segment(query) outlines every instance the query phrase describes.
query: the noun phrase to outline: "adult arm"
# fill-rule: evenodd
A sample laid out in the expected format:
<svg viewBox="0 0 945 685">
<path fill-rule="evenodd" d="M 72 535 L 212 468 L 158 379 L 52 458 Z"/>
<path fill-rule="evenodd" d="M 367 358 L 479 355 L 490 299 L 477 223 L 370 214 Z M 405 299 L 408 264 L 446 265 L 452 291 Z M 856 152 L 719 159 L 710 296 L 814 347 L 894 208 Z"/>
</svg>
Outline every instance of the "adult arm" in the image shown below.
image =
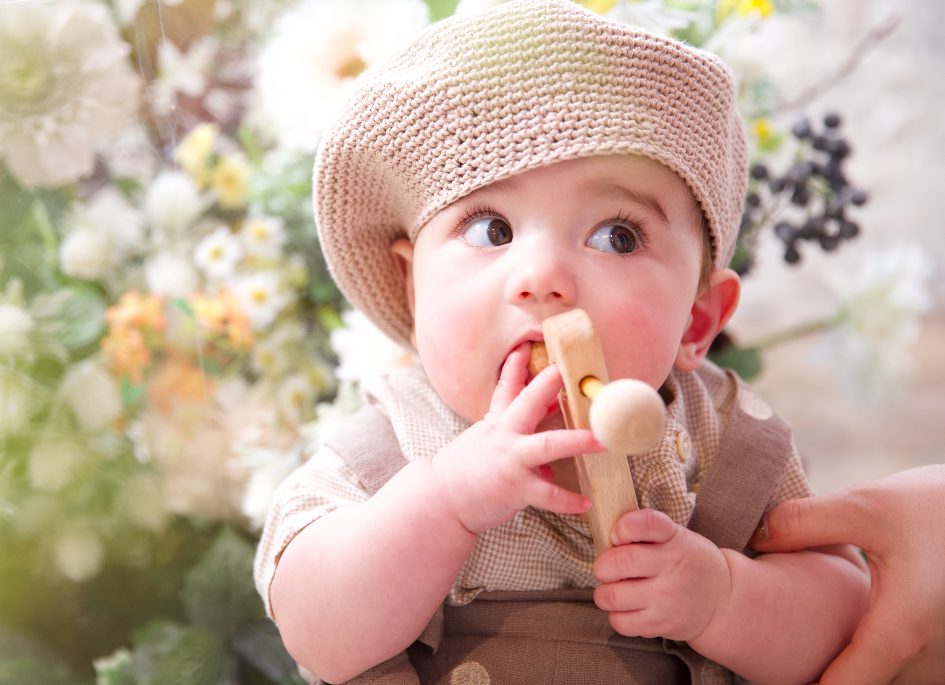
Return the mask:
<svg viewBox="0 0 945 685">
<path fill-rule="evenodd" d="M 661 512 L 646 509 L 624 514 L 613 528 L 615 547 L 599 555 L 593 569 L 602 583 L 594 593 L 598 606 L 611 613 L 610 622 L 622 635 L 659 636 L 686 642 L 703 655 L 760 684 L 807 683 L 815 679 L 849 639 L 866 606 L 868 582 L 865 567 L 851 549 L 773 554 L 752 559 L 731 550 L 719 549 L 707 539 L 679 525 Z"/>
<path fill-rule="evenodd" d="M 872 576 L 868 610 L 847 647 L 839 654 L 820 679 L 823 685 L 877 685 L 891 683 L 929 685 L 945 683 L 945 508 L 945 465 L 939 464 L 904 471 L 827 496 L 785 501 L 767 514 L 764 536 L 756 536 L 752 547 L 764 552 L 792 550 L 842 542 L 859 546 L 866 555 Z"/>
</svg>

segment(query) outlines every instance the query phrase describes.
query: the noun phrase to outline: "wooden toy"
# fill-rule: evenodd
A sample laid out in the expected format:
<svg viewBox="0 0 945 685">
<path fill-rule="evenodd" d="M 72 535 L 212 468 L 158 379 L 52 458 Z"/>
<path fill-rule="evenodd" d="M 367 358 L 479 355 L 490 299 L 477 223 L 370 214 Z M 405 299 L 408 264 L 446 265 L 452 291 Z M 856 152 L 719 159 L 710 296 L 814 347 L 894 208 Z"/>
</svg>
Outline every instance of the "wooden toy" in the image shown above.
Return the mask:
<svg viewBox="0 0 945 685">
<path fill-rule="evenodd" d="M 627 456 L 652 448 L 662 435 L 665 419 L 665 407 L 657 392 L 647 384 L 633 379 L 621 379 L 609 384 L 600 342 L 589 318 L 583 310 L 575 309 L 545 320 L 543 324 L 544 345 L 534 342 L 530 367 L 535 372 L 551 361 L 558 365 L 565 383 L 558 400 L 566 425 L 571 428 L 589 428 L 609 451 L 597 454 L 575 456 L 575 464 L 582 493 L 591 500 L 592 506 L 587 515 L 597 554 L 611 547 L 610 534 L 614 523 L 621 514 L 638 508 Z"/>
</svg>

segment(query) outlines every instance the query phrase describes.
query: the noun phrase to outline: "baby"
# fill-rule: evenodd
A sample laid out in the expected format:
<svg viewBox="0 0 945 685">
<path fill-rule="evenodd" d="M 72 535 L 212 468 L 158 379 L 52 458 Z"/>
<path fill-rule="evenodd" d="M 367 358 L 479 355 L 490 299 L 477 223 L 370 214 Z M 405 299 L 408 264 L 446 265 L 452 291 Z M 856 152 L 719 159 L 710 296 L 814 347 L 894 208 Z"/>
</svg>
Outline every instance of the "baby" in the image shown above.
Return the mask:
<svg viewBox="0 0 945 685">
<path fill-rule="evenodd" d="M 765 511 L 781 500 L 810 494 L 788 428 L 739 379 L 704 360 L 709 347 L 738 304 L 740 279 L 729 269 L 746 185 L 746 145 L 730 71 L 710 54 L 599 17 L 564 0 L 516 0 L 483 14 L 439 22 L 398 57 L 366 72 L 318 151 L 315 196 L 320 241 L 333 275 L 346 296 L 392 337 L 415 348 L 421 368 L 397 372 L 367 388 L 367 406 L 280 488 L 257 554 L 256 583 L 292 657 L 322 680 L 395 683 L 726 683 L 737 675 L 759 683 L 812 682 L 848 640 L 866 605 L 869 577 L 855 554 L 845 547 L 751 557 L 745 547 Z M 571 456 L 604 451 L 589 431 L 563 429 L 555 398 L 563 383 L 554 364 L 530 378 L 527 359 L 545 318 L 575 308 L 586 310 L 599 335 L 610 379 L 635 377 L 660 390 L 669 417 L 660 445 L 629 460 L 642 509 L 622 516 L 612 530 L 613 548 L 596 557 L 583 515 L 592 504 L 576 490 Z"/>
</svg>

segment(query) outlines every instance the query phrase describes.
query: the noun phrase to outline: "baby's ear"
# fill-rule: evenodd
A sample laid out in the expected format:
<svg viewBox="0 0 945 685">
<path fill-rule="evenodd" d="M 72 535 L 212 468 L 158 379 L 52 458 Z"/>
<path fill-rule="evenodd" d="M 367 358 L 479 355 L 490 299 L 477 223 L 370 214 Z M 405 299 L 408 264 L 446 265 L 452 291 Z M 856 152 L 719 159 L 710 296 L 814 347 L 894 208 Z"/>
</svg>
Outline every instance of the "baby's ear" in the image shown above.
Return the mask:
<svg viewBox="0 0 945 685">
<path fill-rule="evenodd" d="M 702 288 L 697 295 L 692 307 L 689 324 L 683 334 L 674 365 L 678 371 L 691 371 L 696 369 L 705 357 L 713 340 L 729 321 L 737 306 L 740 295 L 740 277 L 730 269 L 716 269 L 711 274 L 708 285 Z"/>
<path fill-rule="evenodd" d="M 415 312 L 415 302 L 413 276 L 412 264 L 413 260 L 414 246 L 407 238 L 400 238 L 390 245 L 389 249 L 396 264 L 403 278 L 405 293 L 411 317 L 413 317 Z"/>
</svg>

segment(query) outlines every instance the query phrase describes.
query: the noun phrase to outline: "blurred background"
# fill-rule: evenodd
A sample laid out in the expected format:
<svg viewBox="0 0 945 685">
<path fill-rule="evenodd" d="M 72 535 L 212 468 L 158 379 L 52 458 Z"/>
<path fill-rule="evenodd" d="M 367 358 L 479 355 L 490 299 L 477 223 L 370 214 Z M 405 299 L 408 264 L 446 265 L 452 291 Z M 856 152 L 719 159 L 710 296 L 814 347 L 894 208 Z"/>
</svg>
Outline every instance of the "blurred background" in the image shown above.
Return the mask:
<svg viewBox="0 0 945 685">
<path fill-rule="evenodd" d="M 358 73 L 403 46 L 434 20 L 489 9 L 497 0 L 0 0 L 0 685 L 300 683 L 251 584 L 252 549 L 276 486 L 357 403 L 360 382 L 411 359 L 346 306 L 325 272 L 311 216 L 311 164 L 321 131 Z M 712 356 L 750 379 L 794 430 L 814 488 L 823 493 L 911 466 L 942 461 L 945 416 L 945 244 L 940 207 L 945 166 L 945 84 L 938 74 L 945 55 L 945 5 L 927 0 L 585 0 L 590 9 L 714 51 L 730 64 L 740 80 L 740 104 L 751 135 L 753 166 L 735 267 L 744 275 L 743 304 Z"/>
</svg>

